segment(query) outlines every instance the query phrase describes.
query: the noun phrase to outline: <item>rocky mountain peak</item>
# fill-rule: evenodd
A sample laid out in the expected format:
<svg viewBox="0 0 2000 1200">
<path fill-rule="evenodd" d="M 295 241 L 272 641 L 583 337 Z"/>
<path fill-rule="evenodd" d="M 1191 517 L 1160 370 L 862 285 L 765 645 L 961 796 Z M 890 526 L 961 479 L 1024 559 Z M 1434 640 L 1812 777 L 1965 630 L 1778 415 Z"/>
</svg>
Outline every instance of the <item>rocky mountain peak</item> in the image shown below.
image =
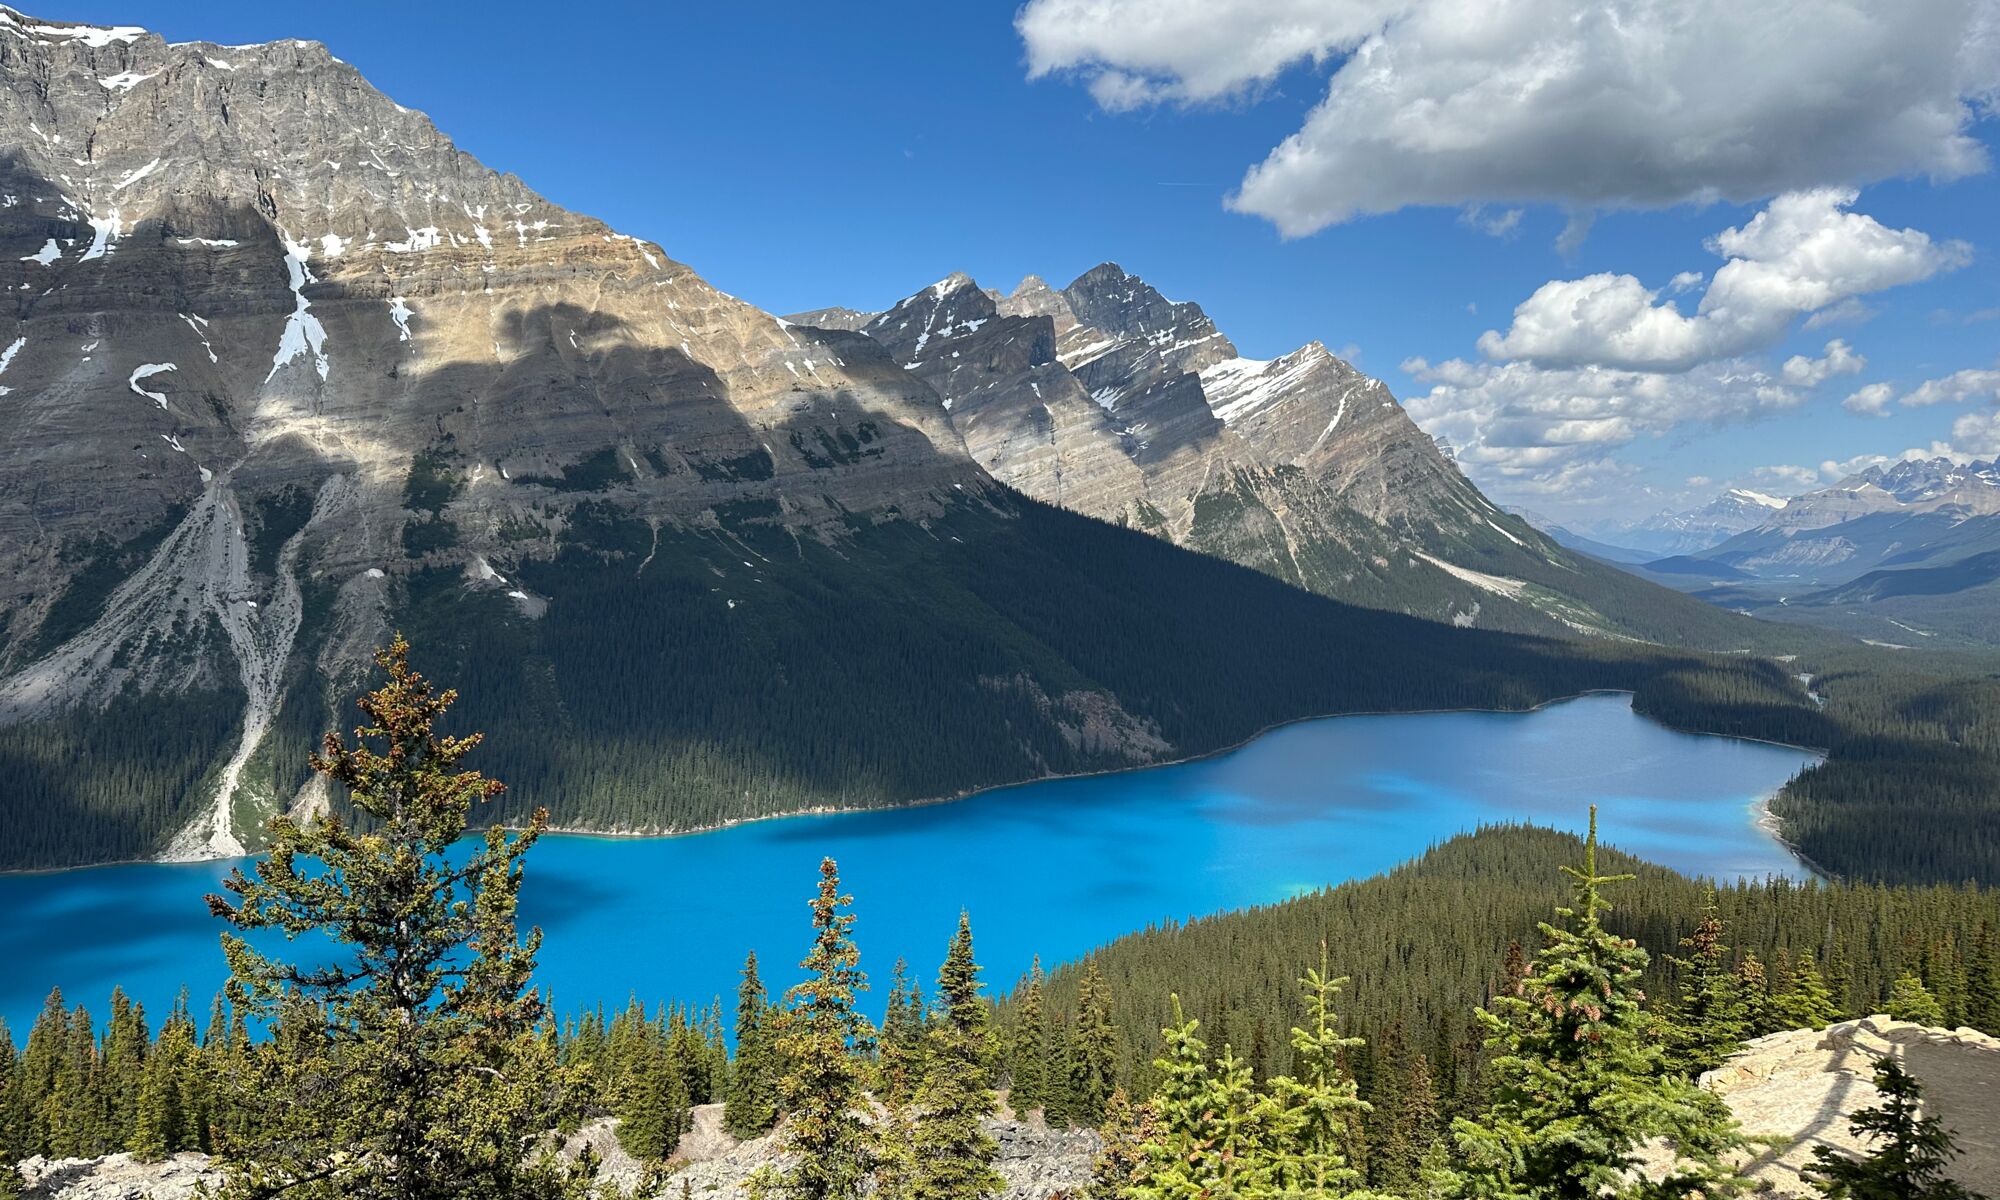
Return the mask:
<svg viewBox="0 0 2000 1200">
<path fill-rule="evenodd" d="M 1118 340 L 1142 344 L 1164 362 L 1181 371 L 1197 371 L 1217 361 L 1236 357 L 1236 350 L 1197 303 L 1168 301 L 1156 288 L 1109 261 L 1082 274 L 1061 292 L 1079 323 L 1105 332 Z"/>
</svg>

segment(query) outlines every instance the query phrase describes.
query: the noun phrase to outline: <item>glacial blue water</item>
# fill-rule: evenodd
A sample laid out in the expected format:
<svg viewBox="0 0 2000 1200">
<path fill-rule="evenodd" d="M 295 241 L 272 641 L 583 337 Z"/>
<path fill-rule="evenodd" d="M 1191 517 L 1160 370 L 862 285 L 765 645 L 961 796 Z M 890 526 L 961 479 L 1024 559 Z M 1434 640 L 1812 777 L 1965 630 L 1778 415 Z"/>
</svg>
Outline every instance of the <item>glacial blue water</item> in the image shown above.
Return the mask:
<svg viewBox="0 0 2000 1200">
<path fill-rule="evenodd" d="M 1805 751 L 1670 731 L 1632 713 L 1628 697 L 1596 694 L 1525 714 L 1457 713 L 1330 718 L 1281 727 L 1228 754 L 1176 766 L 997 789 L 954 803 L 868 813 L 791 817 L 674 839 L 549 837 L 531 854 L 523 915 L 547 933 L 538 977 L 567 1011 L 639 997 L 705 1002 L 732 991 L 745 951 L 755 948 L 773 985 L 788 983 L 804 950 L 819 858 L 834 855 L 856 903 L 856 934 L 880 1004 L 891 962 L 906 954 L 928 986 L 961 907 L 969 911 L 989 984 L 1010 984 L 1037 954 L 1054 964 L 1145 925 L 1267 902 L 1389 869 L 1451 835 L 1489 822 L 1526 821 L 1580 831 L 1594 801 L 1605 840 L 1657 863 L 1722 878 L 1805 872 L 1753 819 L 1756 804 L 1814 759 Z M 0 1015 L 20 1039 L 52 985 L 101 1016 L 114 983 L 141 1001 L 156 1021 L 184 985 L 201 1014 L 224 978 L 218 926 L 202 905 L 230 864 L 118 866 L 0 877 Z"/>
</svg>

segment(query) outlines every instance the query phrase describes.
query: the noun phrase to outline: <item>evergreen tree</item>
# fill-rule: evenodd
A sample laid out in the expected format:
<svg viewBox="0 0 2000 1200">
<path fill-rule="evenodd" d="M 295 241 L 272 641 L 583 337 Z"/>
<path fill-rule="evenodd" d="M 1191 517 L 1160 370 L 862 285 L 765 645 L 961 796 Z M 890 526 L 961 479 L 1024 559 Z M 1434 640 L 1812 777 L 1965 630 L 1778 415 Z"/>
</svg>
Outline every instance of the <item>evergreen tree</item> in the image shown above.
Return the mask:
<svg viewBox="0 0 2000 1200">
<path fill-rule="evenodd" d="M 1133 1106 L 1125 1090 L 1121 1087 L 1116 1089 L 1108 1102 L 1105 1123 L 1098 1129 L 1101 1145 L 1100 1152 L 1093 1165 L 1092 1179 L 1086 1193 L 1087 1200 L 1120 1200 L 1132 1184 L 1143 1158 L 1143 1148 L 1154 1134 L 1151 1106 Z"/>
<path fill-rule="evenodd" d="M 1841 1014 L 1821 976 L 1814 955 L 1809 951 L 1800 957 L 1783 990 L 1774 993 L 1768 1007 L 1766 1020 L 1778 1030 L 1819 1030 L 1839 1019 Z"/>
<path fill-rule="evenodd" d="M 913 987 L 908 977 L 908 961 L 899 957 L 893 966 L 884 1022 L 880 1032 L 876 1094 L 886 1104 L 902 1105 L 912 1098 L 924 1076 L 928 1019 L 920 989 Z"/>
<path fill-rule="evenodd" d="M 781 1106 L 790 1117 L 783 1131 L 783 1149 L 793 1157 L 789 1168 L 761 1182 L 760 1190 L 778 1194 L 786 1200 L 856 1200 L 876 1163 L 870 1130 L 863 1116 L 865 1071 L 852 1052 L 866 1034 L 865 1023 L 856 1009 L 856 996 L 868 986 L 852 936 L 851 897 L 840 893 L 837 865 L 828 857 L 821 863 L 819 892 L 812 903 L 814 942 L 801 966 L 810 976 L 787 991 L 788 1015 L 780 1047 L 786 1072 L 780 1088 Z"/>
<path fill-rule="evenodd" d="M 1754 1037 L 1778 1031 L 1772 1026 L 1771 1003 L 1768 974 L 1763 964 L 1754 952 L 1746 952 L 1734 971 L 1736 995 L 1742 1004 L 1748 1032 Z"/>
<path fill-rule="evenodd" d="M 1009 1105 L 1018 1119 L 1047 1104 L 1050 1044 L 1044 988 L 1045 978 L 1038 954 L 1034 958 L 1019 1004 L 1008 1045 L 1007 1061 L 1010 1080 Z"/>
<path fill-rule="evenodd" d="M 15 1044 L 5 1022 L 0 1020 L 0 1168 L 29 1156 L 25 1149 L 27 1117 L 23 1067 L 17 1060 Z M 4 1185 L 5 1179 L 0 1177 L 0 1185 Z"/>
<path fill-rule="evenodd" d="M 653 1039 L 630 1069 L 618 1132 L 620 1144 L 637 1159 L 657 1162 L 669 1158 L 683 1135 L 691 1126 L 690 1099 L 682 1069 L 663 1039 Z"/>
<path fill-rule="evenodd" d="M 1075 1028 L 1067 1047 L 1062 1118 L 1067 1125 L 1094 1127 L 1104 1120 L 1109 1097 L 1117 1086 L 1118 1038 L 1111 1012 L 1111 997 L 1094 961 L 1089 963 L 1082 981 Z"/>
<path fill-rule="evenodd" d="M 1318 1197 L 1353 1195 L 1362 1178 L 1347 1156 L 1355 1126 L 1369 1110 L 1343 1066 L 1344 1055 L 1365 1045 L 1364 1038 L 1340 1036 L 1335 1004 L 1346 978 L 1330 978 L 1326 944 L 1322 942 L 1319 968 L 1309 968 L 1300 982 L 1305 994 L 1308 1027 L 1293 1027 L 1294 1073 L 1273 1080 L 1270 1091 L 1280 1110 L 1274 1158 L 1280 1183 L 1287 1192 Z"/>
<path fill-rule="evenodd" d="M 1393 1091 L 1394 1108 L 1389 1115 L 1388 1134 L 1381 1139 L 1372 1160 L 1375 1185 L 1392 1192 L 1408 1194 L 1422 1183 L 1430 1150 L 1442 1143 L 1441 1113 L 1427 1057 L 1420 1052 L 1411 1056 Z"/>
<path fill-rule="evenodd" d="M 1669 1068 L 1692 1079 L 1716 1067 L 1740 1047 L 1749 1022 L 1740 994 L 1739 983 L 1728 962 L 1729 947 L 1723 944 L 1724 929 L 1711 888 L 1696 929 L 1679 943 L 1687 956 L 1668 958 L 1678 977 L 1678 993 L 1668 1015 L 1664 1033 Z"/>
<path fill-rule="evenodd" d="M 330 733 L 311 767 L 342 788 L 371 828 L 364 831 L 332 811 L 303 824 L 287 815 L 270 821 L 268 856 L 249 874 L 238 868 L 225 883 L 236 899 L 210 896 L 211 910 L 243 932 L 321 933 L 343 951 L 336 961 L 300 965 L 264 955 L 237 933 L 224 936 L 233 1006 L 283 1024 L 285 1036 L 261 1047 L 249 1093 L 259 1106 L 257 1135 L 226 1159 L 232 1195 L 408 1199 L 554 1196 L 584 1181 L 549 1152 L 524 1162 L 524 1152 L 573 1115 L 573 1080 L 536 1056 L 540 1000 L 528 987 L 541 934 L 519 937 L 515 915 L 525 855 L 547 825 L 541 812 L 515 837 L 495 824 L 471 853 L 455 849 L 476 807 L 501 793 L 502 785 L 458 766 L 481 738 L 440 736 L 435 726 L 456 699 L 410 668 L 407 643 L 399 636 L 375 658 L 388 680 L 359 702 L 367 719 L 350 747 Z"/>
<path fill-rule="evenodd" d="M 999 1144 L 980 1125 L 998 1106 L 988 1078 L 991 1054 L 987 1008 L 981 996 L 968 915 L 963 913 L 937 980 L 937 1013 L 925 1035 L 928 1043 L 923 1080 L 916 1094 L 916 1115 L 912 1137 L 915 1165 L 911 1191 L 914 1200 L 975 1200 L 1000 1193 L 1006 1183 L 993 1166 Z"/>
<path fill-rule="evenodd" d="M 773 1016 L 765 988 L 759 976 L 755 951 L 749 952 L 741 975 L 736 1016 L 736 1056 L 729 1076 L 724 1115 L 724 1129 L 737 1138 L 753 1138 L 769 1131 L 777 1121 L 779 1077 Z"/>
<path fill-rule="evenodd" d="M 97 1086 L 103 1108 L 102 1138 L 109 1145 L 122 1148 L 131 1141 L 136 1121 L 136 1107 L 146 1069 L 147 1052 L 151 1041 L 143 1009 L 131 1002 L 121 989 L 114 988 L 111 1000 L 111 1014 L 106 1030 Z"/>
<path fill-rule="evenodd" d="M 1185 1017 L 1178 995 L 1171 997 L 1172 1021 L 1163 1031 L 1164 1051 L 1154 1064 L 1161 1081 L 1150 1105 L 1155 1116 L 1139 1149 L 1128 1195 L 1132 1200 L 1234 1200 L 1275 1192 L 1282 1180 L 1278 1149 L 1283 1115 L 1278 1105 L 1252 1089 L 1249 1069 L 1226 1048 L 1211 1066 L 1205 1042 L 1198 1036 L 1199 1022 Z"/>
<path fill-rule="evenodd" d="M 134 1127 L 128 1138 L 127 1148 L 141 1161 L 157 1161 L 181 1150 L 199 1148 L 199 1113 L 195 1110 L 192 1082 L 198 1068 L 192 1023 L 178 1016 L 167 1023 L 145 1064 L 143 1080 L 135 1093 L 136 1107 Z"/>
<path fill-rule="evenodd" d="M 1992 1034 L 2000 1035 L 2000 930 L 1993 922 L 1982 922 L 1968 971 L 1967 1023 L 1974 1028 Z"/>
<path fill-rule="evenodd" d="M 1945 1025 L 1945 1015 L 1940 1004 L 1917 974 L 1906 971 L 1894 981 L 1886 1006 L 1886 1014 L 1898 1020 L 1933 1026 Z"/>
<path fill-rule="evenodd" d="M 1814 1148 L 1814 1164 L 1806 1170 L 1817 1189 L 1834 1200 L 1981 1200 L 1976 1195 L 1949 1179 L 1943 1170 L 1955 1153 L 1955 1133 L 1945 1130 L 1938 1119 L 1921 1115 L 1921 1087 L 1892 1056 L 1876 1060 L 1874 1084 L 1885 1100 L 1880 1106 L 1854 1113 L 1850 1125 L 1852 1134 L 1876 1144 L 1865 1157 L 1852 1158 L 1826 1145 Z"/>
<path fill-rule="evenodd" d="M 1648 1039 L 1639 981 L 1648 961 L 1645 951 L 1602 927 L 1603 888 L 1624 878 L 1597 873 L 1596 811 L 1593 805 L 1582 869 L 1564 868 L 1572 881 L 1572 900 L 1557 911 L 1561 924 L 1542 924 L 1544 944 L 1514 994 L 1501 996 L 1480 1016 L 1489 1031 L 1491 1097 L 1480 1116 L 1455 1122 L 1455 1137 L 1466 1161 L 1462 1194 L 1482 1200 L 1601 1200 L 1661 1194 L 1719 1196 L 1736 1189 L 1720 1157 L 1743 1142 L 1720 1099 L 1665 1070 L 1663 1050 Z M 1658 1189 L 1630 1177 L 1639 1146 L 1654 1136 L 1668 1139 L 1676 1154 L 1667 1182 Z"/>
</svg>

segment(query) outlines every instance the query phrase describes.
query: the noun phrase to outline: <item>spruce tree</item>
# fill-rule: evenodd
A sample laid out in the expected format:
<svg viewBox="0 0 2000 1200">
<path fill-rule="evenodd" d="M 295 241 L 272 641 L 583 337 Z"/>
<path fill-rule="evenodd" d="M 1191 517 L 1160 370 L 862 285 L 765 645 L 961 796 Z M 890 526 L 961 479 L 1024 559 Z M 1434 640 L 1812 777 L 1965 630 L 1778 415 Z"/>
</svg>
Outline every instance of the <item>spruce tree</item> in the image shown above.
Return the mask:
<svg viewBox="0 0 2000 1200">
<path fill-rule="evenodd" d="M 1279 1184 L 1289 1193 L 1317 1197 L 1352 1195 L 1361 1182 L 1361 1174 L 1348 1160 L 1354 1126 L 1370 1111 L 1343 1067 L 1344 1056 L 1366 1044 L 1363 1038 L 1340 1036 L 1335 1005 L 1346 978 L 1330 978 L 1326 943 L 1322 941 L 1320 967 L 1310 968 L 1299 982 L 1304 991 L 1308 1025 L 1291 1029 L 1294 1064 L 1293 1074 L 1272 1080 L 1271 1094 L 1278 1106 L 1274 1155 Z"/>
<path fill-rule="evenodd" d="M 657 1162 L 669 1158 L 691 1125 L 689 1092 L 680 1066 L 663 1040 L 653 1039 L 629 1070 L 617 1133 L 621 1146 L 638 1159 Z"/>
<path fill-rule="evenodd" d="M 1017 1119 L 1025 1119 L 1029 1113 L 1046 1105 L 1049 1074 L 1049 1040 L 1045 993 L 1045 977 L 1038 954 L 1034 959 L 1021 995 L 1009 1041 L 1007 1058 L 1010 1083 L 1008 1102 Z"/>
<path fill-rule="evenodd" d="M 1067 1124 L 1094 1128 L 1104 1120 L 1109 1097 L 1117 1086 L 1118 1037 L 1111 1010 L 1111 996 L 1094 960 L 1088 964 L 1081 984 L 1075 1028 L 1068 1042 L 1063 1117 Z"/>
<path fill-rule="evenodd" d="M 1128 1194 L 1131 1200 L 1232 1200 L 1269 1195 L 1281 1187 L 1284 1177 L 1282 1142 L 1285 1114 L 1278 1104 L 1253 1089 L 1249 1069 L 1226 1047 L 1211 1065 L 1205 1041 L 1199 1037 L 1199 1022 L 1186 1017 L 1178 995 L 1171 997 L 1172 1021 L 1163 1031 L 1164 1051 L 1154 1064 L 1161 1081 L 1150 1106 L 1155 1116 L 1140 1147 Z"/>
<path fill-rule="evenodd" d="M 1938 1118 L 1922 1116 L 1920 1084 L 1905 1072 L 1893 1056 L 1876 1060 L 1874 1084 L 1883 1097 L 1882 1105 L 1855 1113 L 1849 1122 L 1852 1134 L 1876 1144 L 1867 1155 L 1854 1159 L 1828 1146 L 1816 1147 L 1807 1174 L 1819 1191 L 1835 1200 L 1982 1200 L 1946 1176 L 1945 1168 L 1955 1153 L 1955 1133 L 1945 1130 Z"/>
<path fill-rule="evenodd" d="M 1723 943 L 1724 929 L 1711 887 L 1699 922 L 1693 932 L 1679 943 L 1687 957 L 1668 956 L 1678 980 L 1678 994 L 1668 1014 L 1664 1034 L 1669 1068 L 1693 1079 L 1714 1068 L 1741 1047 L 1748 1022 L 1737 979 L 1728 962 L 1729 947 Z"/>
<path fill-rule="evenodd" d="M 1124 1088 L 1116 1088 L 1107 1104 L 1107 1116 L 1098 1130 L 1101 1148 L 1093 1164 L 1092 1179 L 1087 1191 L 1087 1200 L 1121 1200 L 1132 1185 L 1143 1158 L 1144 1147 L 1154 1134 L 1151 1106 L 1133 1106 Z"/>
<path fill-rule="evenodd" d="M 1379 1142 L 1372 1159 L 1373 1181 L 1378 1187 L 1405 1195 L 1415 1190 L 1423 1180 L 1427 1155 L 1443 1141 L 1440 1108 L 1428 1058 L 1420 1052 L 1410 1056 L 1393 1092 L 1394 1107 L 1388 1115 L 1387 1134 Z"/>
<path fill-rule="evenodd" d="M 1968 969 L 1967 1023 L 1972 1027 L 1989 1034 L 2000 1035 L 2000 929 L 1990 922 L 1982 922 Z"/>
<path fill-rule="evenodd" d="M 127 1147 L 141 1161 L 157 1161 L 181 1150 L 197 1148 L 199 1114 L 194 1110 L 191 1082 L 198 1069 L 192 1023 L 182 1019 L 169 1019 L 147 1059 L 141 1084 L 135 1092 L 136 1109 L 134 1127 L 128 1138 Z"/>
<path fill-rule="evenodd" d="M 916 1114 L 912 1135 L 915 1163 L 911 1192 L 915 1200 L 975 1200 L 1000 1193 L 1006 1183 L 993 1166 L 999 1144 L 980 1124 L 998 1108 L 989 1078 L 991 1056 L 987 1006 L 982 998 L 968 915 L 962 914 L 937 980 L 937 1011 L 925 1034 L 927 1045 L 922 1082 L 915 1097 Z"/>
<path fill-rule="evenodd" d="M 729 1074 L 723 1124 L 728 1133 L 740 1139 L 759 1136 L 769 1131 L 777 1121 L 779 1076 L 774 1024 L 766 990 L 759 976 L 755 951 L 748 953 L 739 986 L 736 1019 L 736 1056 Z"/>
<path fill-rule="evenodd" d="M 1776 1030 L 1819 1030 L 1839 1019 L 1842 1015 L 1820 973 L 1814 955 L 1809 951 L 1800 956 L 1783 990 L 1772 995 L 1767 1011 L 1767 1022 L 1773 1024 Z"/>
<path fill-rule="evenodd" d="M 1764 965 L 1754 952 L 1746 952 L 1734 971 L 1736 995 L 1742 1004 L 1747 1031 L 1752 1036 L 1761 1036 L 1777 1031 L 1772 1022 L 1769 979 Z"/>
<path fill-rule="evenodd" d="M 366 829 L 331 810 L 305 822 L 281 815 L 269 823 L 269 854 L 249 874 L 238 868 L 224 884 L 235 899 L 209 896 L 211 910 L 244 934 L 265 930 L 324 935 L 339 954 L 303 964 L 265 955 L 237 933 L 224 936 L 234 1008 L 280 1023 L 286 1036 L 258 1048 L 255 1077 L 238 1099 L 257 1106 L 256 1133 L 227 1156 L 228 1194 L 399 1200 L 564 1195 L 585 1182 L 552 1154 L 523 1155 L 573 1114 L 575 1080 L 541 1057 L 533 1030 L 543 1011 L 529 985 L 541 934 L 518 935 L 516 912 L 525 856 L 547 824 L 540 810 L 517 836 L 495 824 L 471 852 L 457 846 L 477 807 L 499 795 L 503 786 L 459 765 L 481 736 L 446 737 L 436 730 L 457 693 L 437 690 L 408 664 L 408 644 L 399 636 L 375 657 L 387 680 L 358 703 L 367 720 L 348 745 L 331 733 L 310 765 L 345 793 Z"/>
<path fill-rule="evenodd" d="M 17 1059 L 16 1047 L 5 1022 L 0 1020 L 0 1167 L 5 1167 L 29 1156 L 25 1149 L 27 1117 L 23 1066 Z M 0 1186 L 7 1181 L 0 1177 Z"/>
<path fill-rule="evenodd" d="M 789 1118 L 783 1130 L 782 1149 L 793 1158 L 788 1169 L 760 1180 L 760 1190 L 791 1200 L 853 1200 L 860 1196 L 876 1162 L 871 1132 L 863 1116 L 865 1073 L 853 1050 L 866 1033 L 865 1022 L 856 1009 L 856 996 L 868 986 L 852 936 L 852 897 L 841 893 L 836 862 L 828 857 L 821 863 L 819 892 L 812 902 L 813 945 L 801 965 L 809 977 L 786 991 L 789 1010 L 780 1047 L 785 1070 L 780 1091 L 781 1105 Z"/>
<path fill-rule="evenodd" d="M 908 977 L 908 962 L 899 956 L 893 967 L 883 1026 L 880 1031 L 875 1093 L 885 1104 L 902 1105 L 911 1099 L 921 1082 L 925 1069 L 927 1018 L 920 989 L 913 987 Z"/>
<path fill-rule="evenodd" d="M 1626 878 L 1598 874 L 1596 813 L 1593 805 L 1582 869 L 1563 868 L 1573 881 L 1571 902 L 1557 909 L 1559 924 L 1541 924 L 1544 945 L 1512 994 L 1499 996 L 1480 1017 L 1489 1032 L 1490 1098 L 1480 1115 L 1454 1122 L 1455 1137 L 1466 1162 L 1461 1192 L 1481 1200 L 1606 1200 L 1662 1194 L 1721 1196 L 1737 1188 L 1721 1157 L 1744 1144 L 1727 1110 L 1715 1096 L 1666 1071 L 1663 1050 L 1649 1038 L 1639 981 L 1648 962 L 1645 950 L 1603 928 L 1603 888 Z M 1660 1189 L 1632 1176 L 1639 1146 L 1654 1137 L 1665 1138 L 1676 1154 Z"/>
<path fill-rule="evenodd" d="M 1945 1024 L 1945 1015 L 1941 1005 L 1916 973 L 1905 971 L 1893 982 L 1886 1006 L 1886 1014 L 1895 1019 L 1926 1025 L 1937 1026 Z"/>
</svg>

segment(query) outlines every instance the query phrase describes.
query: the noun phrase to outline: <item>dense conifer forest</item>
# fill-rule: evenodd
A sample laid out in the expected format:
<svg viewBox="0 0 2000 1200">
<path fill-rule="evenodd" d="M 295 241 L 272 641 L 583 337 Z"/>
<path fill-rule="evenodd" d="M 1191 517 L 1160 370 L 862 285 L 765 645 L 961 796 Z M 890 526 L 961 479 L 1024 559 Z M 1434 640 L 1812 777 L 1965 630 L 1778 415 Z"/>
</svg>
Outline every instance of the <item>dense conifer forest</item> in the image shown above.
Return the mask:
<svg viewBox="0 0 2000 1200">
<path fill-rule="evenodd" d="M 751 1182 L 766 1197 L 978 1200 L 1000 1191 L 986 1119 L 1007 1108 L 1101 1131 L 1094 1200 L 1241 1197 L 1729 1195 L 1745 1139 L 1723 1105 L 1694 1082 L 1748 1037 L 1877 1010 L 1918 1021 L 2000 1030 L 2000 896 L 1972 885 L 1915 887 L 1763 881 L 1716 887 L 1599 848 L 1595 810 L 1588 839 L 1534 828 L 1496 828 L 1451 840 L 1403 869 L 1277 905 L 1132 935 L 1045 978 L 1038 969 L 996 1004 L 979 976 L 972 914 L 962 915 L 930 994 L 897 963 L 880 1023 L 861 1011 L 869 976 L 852 933 L 856 903 L 826 859 L 802 937 L 804 980 L 773 999 L 751 956 L 738 986 L 731 1053 L 722 1010 L 669 1005 L 558 1017 L 533 986 L 540 931 L 519 931 L 514 906 L 545 812 L 514 834 L 494 825 L 471 855 L 447 852 L 496 809 L 502 784 L 462 765 L 483 739 L 439 729 L 456 698 L 413 671 L 402 642 L 377 655 L 387 683 L 367 695 L 353 741 L 329 735 L 311 767 L 346 788 L 365 830 L 341 814 L 273 821 L 271 854 L 234 872 L 208 905 L 223 924 L 231 978 L 201 1027 L 184 999 L 159 1023 L 115 993 L 104 1026 L 55 993 L 20 1047 L 0 1028 L 0 1160 L 129 1152 L 146 1160 L 189 1149 L 216 1155 L 230 1195 L 575 1197 L 591 1194 L 594 1159 L 556 1154 L 560 1134 L 608 1114 L 634 1156 L 667 1161 L 699 1104 L 718 1102 L 737 1137 L 773 1132 L 786 1156 Z M 1829 1178 L 1864 1179 L 1944 1162 L 1950 1139 L 1912 1118 L 1916 1084 L 1889 1078 L 1891 1106 L 1864 1118 L 1890 1139 L 1875 1158 L 1823 1162 Z M 271 928 L 329 936 L 342 953 L 302 964 L 252 947 L 239 933 Z M 1640 1142 L 1662 1138 L 1673 1148 L 1663 1183 L 1633 1183 L 1625 1173 Z"/>
<path fill-rule="evenodd" d="M 514 823 L 545 805 L 558 828 L 683 829 L 810 807 L 889 805 L 1033 778 L 1221 750 L 1281 721 L 1342 712 L 1525 707 L 1595 688 L 1633 690 L 1638 709 L 1677 728 L 1767 738 L 1831 752 L 1776 802 L 1791 841 L 1824 870 L 1852 879 L 1921 882 L 2000 878 L 2000 664 L 1859 647 L 1807 630 L 1725 655 L 1603 639 L 1548 639 L 1473 630 L 1330 602 L 1244 568 L 1005 493 L 926 522 L 858 523 L 836 544 L 799 538 L 748 513 L 728 514 L 716 531 L 657 530 L 607 505 L 579 509 L 554 559 L 504 564 L 512 580 L 548 606 L 532 617 L 502 588 L 472 586 L 456 568 L 419 569 L 401 582 L 396 619 L 418 645 L 421 665 L 465 684 L 464 720 L 496 735 L 479 764 L 513 784 L 501 810 Z M 104 709 L 0 730 L 0 819 L 21 833 L 0 843 L 0 870 L 149 855 L 197 808 L 207 774 L 239 731 L 241 697 L 225 664 L 210 664 L 213 689 L 173 699 L 126 696 Z M 302 749 L 351 707 L 309 668 L 331 634 L 331 591 L 309 581 L 291 690 L 245 779 L 262 794 L 289 797 L 311 774 Z"/>
</svg>

